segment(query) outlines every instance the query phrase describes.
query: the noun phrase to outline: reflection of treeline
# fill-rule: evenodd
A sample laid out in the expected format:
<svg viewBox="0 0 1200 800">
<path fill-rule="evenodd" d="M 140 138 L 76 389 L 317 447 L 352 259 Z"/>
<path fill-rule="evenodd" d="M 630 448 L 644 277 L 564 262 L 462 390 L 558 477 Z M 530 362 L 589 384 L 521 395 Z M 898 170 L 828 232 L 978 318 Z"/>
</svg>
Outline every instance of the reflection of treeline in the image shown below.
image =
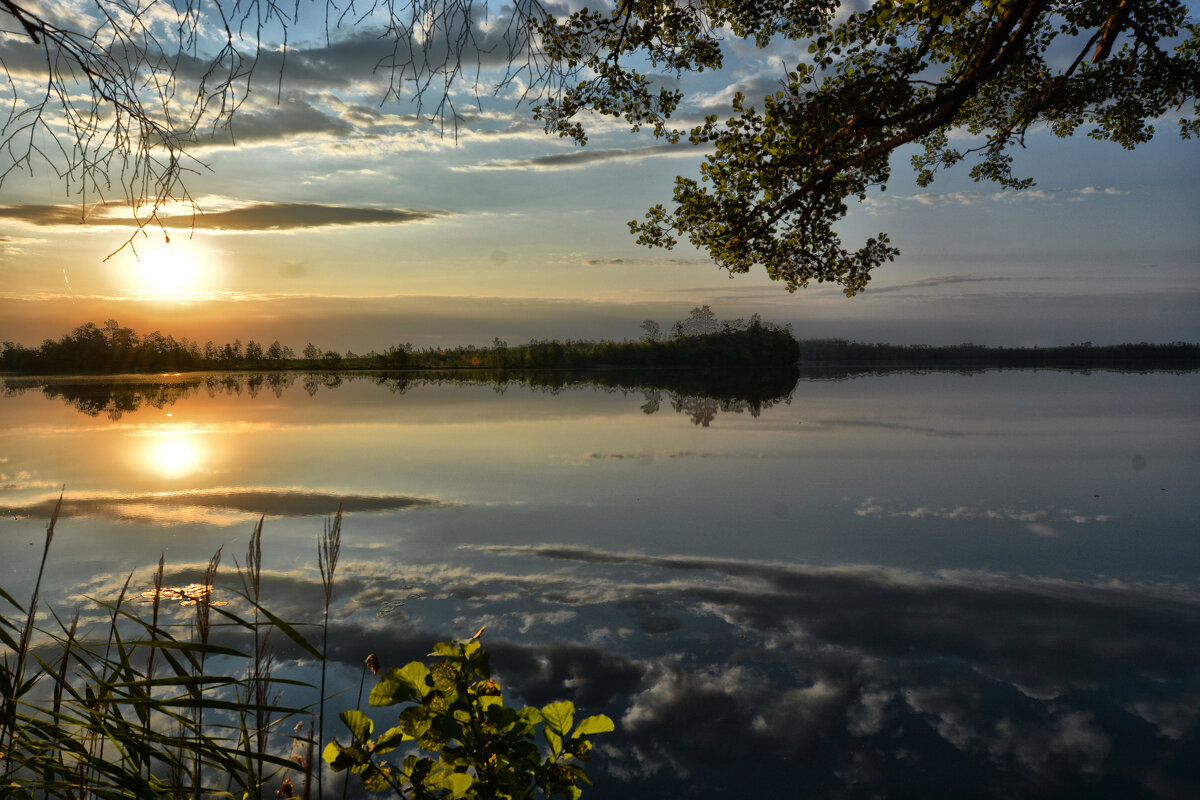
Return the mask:
<svg viewBox="0 0 1200 800">
<path fill-rule="evenodd" d="M 644 393 L 645 402 L 641 407 L 646 415 L 657 412 L 665 403 L 678 412 L 689 414 L 697 424 L 707 425 L 718 412 L 747 413 L 756 418 L 764 409 L 791 399 L 799 374 L 795 367 L 772 370 L 735 370 L 713 371 L 646 369 L 524 371 L 504 370 L 423 372 L 415 374 L 379 374 L 374 379 L 397 394 L 418 386 L 434 384 L 491 385 L 501 393 L 512 384 L 554 393 L 581 386 L 593 386 L 607 391 Z"/>
<path fill-rule="evenodd" d="M 47 340 L 36 349 L 5 342 L 0 353 L 0 369 L 35 374 L 53 373 L 96 374 L 222 370 L 449 369 L 472 368 L 497 369 L 572 369 L 601 366 L 624 367 L 679 367 L 706 368 L 735 366 L 754 369 L 793 365 L 798 357 L 797 343 L 788 330 L 754 317 L 749 321 L 712 322 L 708 327 L 676 323 L 674 338 L 659 340 L 656 328 L 639 342 L 536 340 L 513 347 L 497 338 L 491 347 L 430 348 L 420 351 L 407 344 L 364 355 L 321 350 L 309 342 L 300 357 L 277 341 L 265 347 L 251 339 L 244 347 L 239 339 L 219 347 L 211 341 L 203 345 L 156 332 L 143 336 L 110 320 L 102 327 L 89 322 L 57 340 Z"/>
<path fill-rule="evenodd" d="M 256 396 L 265 389 L 278 397 L 299 378 L 328 386 L 327 377 L 283 372 L 274 373 L 175 376 L 159 379 L 137 379 L 115 383 L 99 379 L 54 379 L 49 383 L 36 379 L 8 378 L 4 379 L 4 396 L 15 396 L 30 391 L 39 391 L 48 398 L 61 399 L 83 413 L 93 417 L 105 416 L 113 420 L 143 407 L 164 408 L 180 400 L 206 391 L 210 398 L 219 394 Z"/>
<path fill-rule="evenodd" d="M 115 420 L 144 406 L 160 409 L 197 394 L 255 397 L 267 391 L 277 397 L 297 384 L 310 396 L 358 380 L 371 381 L 399 395 L 423 386 L 454 384 L 487 385 L 502 393 L 512 385 L 553 393 L 588 385 L 607 391 L 643 395 L 642 411 L 650 415 L 665 406 L 690 415 L 697 424 L 707 425 L 718 412 L 750 413 L 753 417 L 778 402 L 789 400 L 799 375 L 795 367 L 785 369 L 754 371 L 734 370 L 712 371 L 658 369 L 633 370 L 629 369 L 578 371 L 464 370 L 348 373 L 340 372 L 287 372 L 200 374 L 126 380 L 117 383 L 95 378 L 70 379 L 6 378 L 3 385 L 5 397 L 39 390 L 46 398 L 60 399 L 89 416 Z"/>
<path fill-rule="evenodd" d="M 1020 348 L 990 347 L 970 343 L 948 346 L 873 344 L 837 339 L 809 339 L 798 342 L 799 361 L 803 367 L 832 366 L 845 368 L 863 365 L 886 367 L 956 368 L 1011 368 L 1102 369 L 1135 371 L 1154 370 L 1194 370 L 1200 368 L 1200 345 L 1179 342 L 1160 345 L 1144 343 L 1097 346 L 1089 342 L 1067 346 Z"/>
</svg>

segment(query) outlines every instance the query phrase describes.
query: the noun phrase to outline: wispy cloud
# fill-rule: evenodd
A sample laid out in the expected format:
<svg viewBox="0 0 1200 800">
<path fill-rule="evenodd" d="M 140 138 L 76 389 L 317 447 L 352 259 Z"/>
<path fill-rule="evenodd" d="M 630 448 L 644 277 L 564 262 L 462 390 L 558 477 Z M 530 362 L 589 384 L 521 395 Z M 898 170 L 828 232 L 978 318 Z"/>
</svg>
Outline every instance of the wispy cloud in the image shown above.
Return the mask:
<svg viewBox="0 0 1200 800">
<path fill-rule="evenodd" d="M 1050 523 L 1090 524 L 1107 522 L 1114 518 L 1110 515 L 1082 513 L 1073 509 L 1059 508 L 1028 508 L 967 506 L 899 506 L 871 498 L 861 501 L 854 514 L 861 517 L 889 518 L 932 519 L 959 521 L 976 521 L 980 520 L 1011 521 L 1024 523 L 1029 531 L 1041 536 L 1053 536 L 1057 533 Z"/>
<path fill-rule="evenodd" d="M 1076 202 L 1095 196 L 1120 196 L 1128 193 L 1114 187 L 1088 186 L 1076 189 L 1032 189 L 1019 191 L 925 193 L 910 195 L 883 195 L 862 200 L 862 205 L 870 213 L 890 208 L 901 208 L 915 206 L 929 207 L 953 205 L 970 206 L 999 203 L 1004 204 L 1063 201 Z"/>
<path fill-rule="evenodd" d="M 304 229 L 374 225 L 393 225 L 428 221 L 453 214 L 443 210 L 378 208 L 306 203 L 256 202 L 209 212 L 198 211 L 195 215 L 180 213 L 161 215 L 153 220 L 133 218 L 126 204 L 114 203 L 82 207 L 76 204 L 37 204 L 0 206 L 0 218 L 40 227 L 62 227 L 76 229 L 114 227 L 134 228 L 148 225 L 218 232 L 274 232 Z"/>
<path fill-rule="evenodd" d="M 703 459 L 715 457 L 715 453 L 702 451 L 686 450 L 669 451 L 656 453 L 648 450 L 635 452 L 589 452 L 583 457 L 588 460 L 597 461 L 613 460 L 617 461 L 626 460 L 646 462 L 652 462 L 658 459 Z"/>
<path fill-rule="evenodd" d="M 711 259 L 705 258 L 653 257 L 627 256 L 611 256 L 597 255 L 580 252 L 570 252 L 552 258 L 552 263 L 592 267 L 615 266 L 651 266 L 667 268 L 676 267 L 692 267 L 698 265 L 712 265 Z"/>
<path fill-rule="evenodd" d="M 210 524 L 237 524 L 262 515 L 277 517 L 307 517 L 331 514 L 341 505 L 345 512 L 369 512 L 438 507 L 445 504 L 431 498 L 391 495 L 344 495 L 288 489 L 239 488 L 231 489 L 124 495 L 73 496 L 63 499 L 61 514 L 69 518 L 96 518 L 120 521 L 150 521 L 160 524 L 180 524 L 200 521 Z M 0 506 L 0 514 L 39 518 L 50 518 L 58 496 L 49 496 L 30 503 Z"/>
<path fill-rule="evenodd" d="M 699 157 L 710 150 L 686 144 L 664 144 L 630 148 L 612 148 L 586 149 L 529 158 L 500 159 L 452 168 L 456 171 L 472 172 L 477 171 L 518 170 L 541 171 L 578 169 L 601 163 L 659 157 Z"/>
<path fill-rule="evenodd" d="M 939 286 L 972 283 L 1020 282 L 1061 280 L 1053 276 L 1001 276 L 979 275 L 960 275 L 939 276 L 896 284 L 882 286 L 870 285 L 867 290 L 872 294 L 876 294 L 933 288 Z"/>
</svg>

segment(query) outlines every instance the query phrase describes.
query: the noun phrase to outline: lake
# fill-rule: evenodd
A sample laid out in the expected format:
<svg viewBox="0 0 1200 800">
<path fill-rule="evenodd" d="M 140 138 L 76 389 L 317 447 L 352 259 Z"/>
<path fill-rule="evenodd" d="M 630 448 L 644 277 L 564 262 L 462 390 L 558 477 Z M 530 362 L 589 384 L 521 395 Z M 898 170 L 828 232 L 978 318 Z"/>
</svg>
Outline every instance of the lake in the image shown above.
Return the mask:
<svg viewBox="0 0 1200 800">
<path fill-rule="evenodd" d="M 424 656 L 437 639 L 470 636 L 480 627 L 508 699 L 535 705 L 570 698 L 585 713 L 608 713 L 618 732 L 598 737 L 590 798 L 735 797 L 1197 797 L 1200 785 L 1200 374 L 1016 371 L 801 374 L 795 385 L 693 394 L 610 375 L 598 382 L 428 379 L 415 375 L 222 375 L 5 380 L 0 405 L 0 526 L 4 589 L 27 598 L 41 553 L 42 531 L 62 485 L 66 494 L 41 599 L 65 617 L 81 608 L 84 624 L 100 625 L 103 614 L 89 598 L 114 599 L 127 574 L 143 590 L 161 553 L 169 584 L 194 582 L 218 546 L 224 548 L 217 586 L 235 587 L 251 529 L 262 514 L 266 605 L 285 619 L 317 622 L 322 611 L 315 541 L 340 502 L 345 513 L 331 624 L 331 686 L 350 689 L 331 710 L 352 706 L 364 657 L 375 652 L 387 668 Z M 279 674 L 311 678 L 311 665 L 281 644 Z"/>
</svg>

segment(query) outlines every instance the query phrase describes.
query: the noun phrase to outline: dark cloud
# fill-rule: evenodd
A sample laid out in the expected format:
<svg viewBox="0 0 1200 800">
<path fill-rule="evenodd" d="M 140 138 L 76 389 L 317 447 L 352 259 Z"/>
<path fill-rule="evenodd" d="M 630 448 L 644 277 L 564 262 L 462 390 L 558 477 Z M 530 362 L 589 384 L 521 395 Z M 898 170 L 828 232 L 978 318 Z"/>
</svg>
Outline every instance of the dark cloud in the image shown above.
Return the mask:
<svg viewBox="0 0 1200 800">
<path fill-rule="evenodd" d="M 553 170 L 576 169 L 599 163 L 664 156 L 700 156 L 709 151 L 687 144 L 664 144 L 631 148 L 614 148 L 584 149 L 524 159 L 502 159 L 456 168 L 462 171 L 523 170 Z M 623 263 L 619 260 L 598 260 L 590 263 Z"/>
<path fill-rule="evenodd" d="M 809 432 L 838 430 L 873 429 L 901 432 L 935 438 L 954 439 L 967 437 L 976 438 L 1000 437 L 1005 434 L 982 431 L 966 431 L 940 428 L 879 420 L 823 419 L 812 418 L 804 420 L 804 431 Z M 867 370 L 862 375 L 870 374 Z"/>
<path fill-rule="evenodd" d="M 703 459 L 716 457 L 716 453 L 689 450 L 658 452 L 648 450 L 636 452 L 610 452 L 606 453 L 592 452 L 587 453 L 584 457 L 590 460 L 635 460 L 648 462 L 663 458 L 670 459 L 688 459 L 692 458 Z M 647 409 L 643 405 L 643 410 Z"/>
<path fill-rule="evenodd" d="M 970 283 L 990 283 L 1003 282 L 1052 281 L 1060 279 L 1049 276 L 987 276 L 965 275 L 947 275 L 895 284 L 880 286 L 875 285 L 869 286 L 869 291 L 874 294 L 897 292 L 930 288 L 946 285 L 954 285 Z"/>
<path fill-rule="evenodd" d="M 1186 675 L 1200 656 L 1200 602 L 1192 593 L 1143 588 L 1001 578 L 970 573 L 930 577 L 899 570 L 861 566 L 828 568 L 687 556 L 655 556 L 555 545 L 519 546 L 496 545 L 476 548 L 496 554 L 538 557 L 596 565 L 641 567 L 729 576 L 739 580 L 729 583 L 696 582 L 671 585 L 688 602 L 703 602 L 737 625 L 758 633 L 802 630 L 816 639 L 883 657 L 900 657 L 913 650 L 944 653 L 968 661 L 987 674 L 1037 692 L 1052 693 L 1091 685 L 1116 672 L 1146 671 L 1175 676 Z M 652 612 L 639 605 L 641 615 Z"/>
<path fill-rule="evenodd" d="M 304 203 L 251 203 L 235 208 L 192 215 L 162 215 L 156 221 L 136 220 L 124 213 L 128 206 L 121 204 L 105 204 L 88 207 L 85 212 L 79 205 L 0 205 L 0 219 L 15 220 L 38 226 L 61 226 L 134 227 L 148 224 L 174 228 L 238 232 L 275 231 L 370 225 L 393 225 L 430 220 L 449 215 L 444 211 L 359 207 Z"/>
<path fill-rule="evenodd" d="M 228 124 L 200 138 L 199 145 L 244 145 L 282 142 L 306 136 L 318 136 L 326 138 L 342 138 L 351 135 L 355 129 L 348 121 L 327 114 L 309 99 L 294 94 L 278 98 L 274 103 L 251 109 L 242 107 L 230 120 Z"/>
</svg>

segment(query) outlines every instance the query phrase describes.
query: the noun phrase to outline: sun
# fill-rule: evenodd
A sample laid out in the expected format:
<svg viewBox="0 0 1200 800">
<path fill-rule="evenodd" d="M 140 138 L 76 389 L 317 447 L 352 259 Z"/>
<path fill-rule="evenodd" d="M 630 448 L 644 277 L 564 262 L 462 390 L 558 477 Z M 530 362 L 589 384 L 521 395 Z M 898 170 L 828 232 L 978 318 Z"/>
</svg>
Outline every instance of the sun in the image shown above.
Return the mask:
<svg viewBox="0 0 1200 800">
<path fill-rule="evenodd" d="M 194 250 L 186 244 L 175 245 L 166 240 L 154 247 L 139 251 L 134 265 L 136 272 L 135 279 L 140 293 L 155 297 L 184 299 L 195 295 L 204 289 L 205 275 Z"/>
</svg>

